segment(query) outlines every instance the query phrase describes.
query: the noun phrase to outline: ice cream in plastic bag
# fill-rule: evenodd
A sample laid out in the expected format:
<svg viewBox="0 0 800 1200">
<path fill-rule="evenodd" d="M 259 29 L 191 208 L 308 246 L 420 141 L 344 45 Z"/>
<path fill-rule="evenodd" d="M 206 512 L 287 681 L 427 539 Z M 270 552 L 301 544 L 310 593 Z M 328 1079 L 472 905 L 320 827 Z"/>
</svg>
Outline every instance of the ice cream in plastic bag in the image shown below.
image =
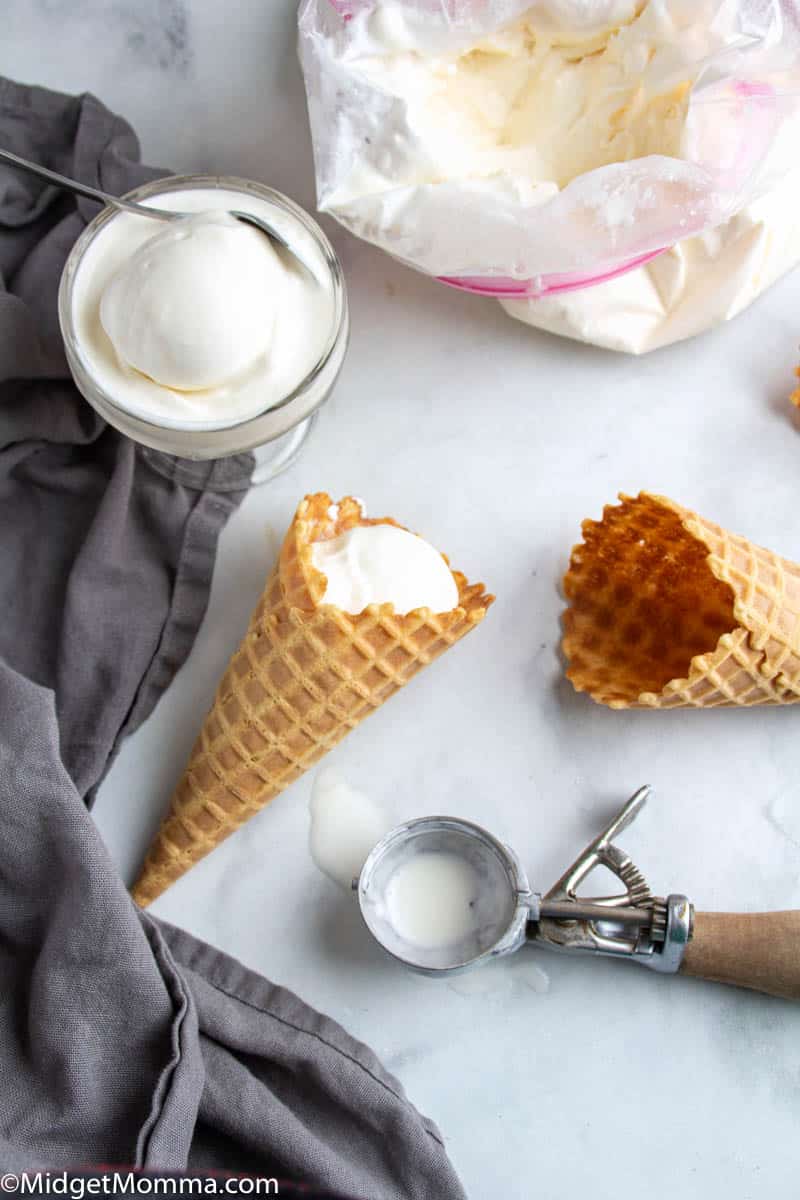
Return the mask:
<svg viewBox="0 0 800 1200">
<path fill-rule="evenodd" d="M 419 270 L 458 288 L 498 298 L 511 314 L 535 325 L 612 348 L 640 352 L 686 337 L 735 314 L 800 257 L 800 10 L 792 0 L 429 0 L 302 0 L 299 13 L 300 53 L 307 87 L 320 207 L 358 235 Z"/>
</svg>

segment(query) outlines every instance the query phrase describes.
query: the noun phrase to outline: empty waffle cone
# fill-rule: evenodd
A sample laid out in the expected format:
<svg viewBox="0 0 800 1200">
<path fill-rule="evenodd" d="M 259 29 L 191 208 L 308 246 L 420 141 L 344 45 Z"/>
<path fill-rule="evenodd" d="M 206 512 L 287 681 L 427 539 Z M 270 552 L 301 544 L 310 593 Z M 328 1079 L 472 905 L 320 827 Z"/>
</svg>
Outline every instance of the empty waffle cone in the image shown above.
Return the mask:
<svg viewBox="0 0 800 1200">
<path fill-rule="evenodd" d="M 306 497 L 299 507 L 242 642 L 228 666 L 166 816 L 148 852 L 132 896 L 144 907 L 302 774 L 421 669 L 481 622 L 493 598 L 454 571 L 460 606 L 442 615 L 423 608 L 399 617 L 391 605 L 371 606 L 355 616 L 322 602 L 327 580 L 312 564 L 312 544 L 338 535 L 359 524 L 391 523 L 364 519 L 359 502 L 349 498 L 334 506 L 325 492 Z"/>
<path fill-rule="evenodd" d="M 569 605 L 564 617 L 563 649 L 569 664 L 567 674 L 576 689 L 613 708 L 644 707 L 654 708 L 746 706 L 800 702 L 800 567 L 725 530 L 664 497 L 642 493 L 636 498 L 621 496 L 621 505 L 606 507 L 601 520 L 583 522 L 583 542 L 574 548 L 563 585 Z"/>
</svg>

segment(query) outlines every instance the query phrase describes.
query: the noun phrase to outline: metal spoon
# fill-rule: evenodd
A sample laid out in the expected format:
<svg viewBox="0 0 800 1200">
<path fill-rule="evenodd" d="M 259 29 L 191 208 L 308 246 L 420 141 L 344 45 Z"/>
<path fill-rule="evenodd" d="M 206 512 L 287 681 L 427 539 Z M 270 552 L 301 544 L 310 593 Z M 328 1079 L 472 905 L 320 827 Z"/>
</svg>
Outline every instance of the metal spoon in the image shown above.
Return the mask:
<svg viewBox="0 0 800 1200">
<path fill-rule="evenodd" d="M 37 176 L 63 189 L 121 211 L 156 219 L 169 221 L 185 217 L 191 214 L 160 209 L 121 198 L 67 177 L 4 149 L 0 149 L 0 160 Z M 243 210 L 230 210 L 230 215 L 259 229 L 297 262 L 318 282 L 318 277 L 315 270 L 278 230 L 258 216 Z"/>
</svg>

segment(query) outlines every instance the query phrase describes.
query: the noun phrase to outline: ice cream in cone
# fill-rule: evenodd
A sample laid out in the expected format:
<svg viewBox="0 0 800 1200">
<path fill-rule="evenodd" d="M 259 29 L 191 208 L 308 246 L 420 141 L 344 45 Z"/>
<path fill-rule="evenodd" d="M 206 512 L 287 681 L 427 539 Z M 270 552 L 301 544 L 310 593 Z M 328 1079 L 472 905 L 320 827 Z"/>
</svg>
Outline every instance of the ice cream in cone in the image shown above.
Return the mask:
<svg viewBox="0 0 800 1200">
<path fill-rule="evenodd" d="M 367 520 L 358 501 L 348 498 L 335 505 L 326 493 L 307 496 L 300 505 L 243 640 L 232 659 L 133 890 L 134 899 L 143 907 L 307 770 L 414 675 L 478 624 L 492 601 L 480 584 L 471 584 L 428 545 L 390 519 Z M 446 612 L 422 605 L 406 611 L 399 602 L 366 602 L 384 586 L 393 587 L 407 597 L 418 585 L 433 604 L 447 604 Z M 393 556 L 405 556 L 399 578 Z"/>
<path fill-rule="evenodd" d="M 744 706 L 800 702 L 800 567 L 725 530 L 664 497 L 642 493 L 636 498 L 621 496 L 621 505 L 606 507 L 601 520 L 583 522 L 583 542 L 574 548 L 563 585 L 569 605 L 564 617 L 563 648 L 574 688 L 613 708 L 644 707 L 654 708 Z"/>
</svg>

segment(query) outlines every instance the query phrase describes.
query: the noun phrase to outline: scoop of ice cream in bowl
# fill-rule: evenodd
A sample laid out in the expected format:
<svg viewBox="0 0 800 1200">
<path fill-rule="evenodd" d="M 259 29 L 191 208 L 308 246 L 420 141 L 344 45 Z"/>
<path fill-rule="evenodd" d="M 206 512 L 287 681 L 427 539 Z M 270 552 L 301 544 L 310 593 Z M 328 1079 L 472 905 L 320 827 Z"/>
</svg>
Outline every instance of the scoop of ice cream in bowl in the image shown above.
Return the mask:
<svg viewBox="0 0 800 1200">
<path fill-rule="evenodd" d="M 161 387 L 180 392 L 196 392 L 222 387 L 239 378 L 270 352 L 284 268 L 269 240 L 253 227 L 245 226 L 224 211 L 212 211 L 176 220 L 147 240 L 116 273 L 100 298 L 100 322 L 120 361 Z"/>
<path fill-rule="evenodd" d="M 349 333 L 347 300 L 341 268 L 332 246 L 314 220 L 288 198 L 258 183 L 231 178 L 188 176 L 159 180 L 129 194 L 138 203 L 187 214 L 162 225 L 133 213 L 104 209 L 89 225 L 74 246 L 63 273 L 59 296 L 59 314 L 69 366 L 81 393 L 108 422 L 147 448 L 186 459 L 216 459 L 254 451 L 256 462 L 242 460 L 254 483 L 273 476 L 293 459 L 307 436 L 317 411 L 331 392 L 343 362 Z M 230 210 L 249 212 L 267 222 L 300 253 L 298 259 L 258 229 L 232 216 Z"/>
</svg>

